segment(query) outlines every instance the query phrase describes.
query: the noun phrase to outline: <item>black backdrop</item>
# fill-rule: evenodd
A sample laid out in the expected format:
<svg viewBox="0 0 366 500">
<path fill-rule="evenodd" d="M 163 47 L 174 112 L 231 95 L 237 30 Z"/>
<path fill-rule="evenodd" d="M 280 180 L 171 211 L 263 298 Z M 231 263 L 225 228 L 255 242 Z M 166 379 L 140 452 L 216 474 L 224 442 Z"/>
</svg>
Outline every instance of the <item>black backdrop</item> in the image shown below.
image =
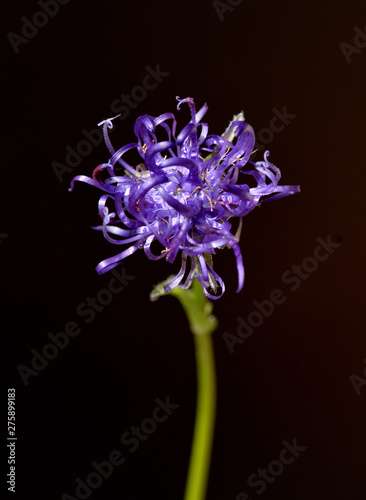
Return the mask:
<svg viewBox="0 0 366 500">
<path fill-rule="evenodd" d="M 246 119 L 255 129 L 262 155 L 265 142 L 271 153 L 270 159 L 281 169 L 283 184 L 300 184 L 302 193 L 258 208 L 245 219 L 241 242 L 246 270 L 245 290 L 236 295 L 236 266 L 231 250 L 217 254 L 216 267 L 227 283 L 227 291 L 214 307 L 220 323 L 214 335 L 218 382 L 218 409 L 208 499 L 364 499 L 366 495 L 365 452 L 366 378 L 364 302 L 365 249 L 364 188 L 366 10 L 362 1 L 335 2 L 203 1 L 168 2 L 47 1 L 15 2 L 1 20 L 2 48 L 2 113 L 1 236 L 2 337 L 6 358 L 6 388 L 16 389 L 16 493 L 8 498 L 33 499 L 88 498 L 104 500 L 183 497 L 194 419 L 196 390 L 193 342 L 179 304 L 169 297 L 152 304 L 148 298 L 152 286 L 178 268 L 163 261 L 151 262 L 139 251 L 125 261 L 125 288 L 110 299 L 101 290 L 111 287 L 112 274 L 97 276 L 95 264 L 119 251 L 90 226 L 98 224 L 97 203 L 100 192 L 81 183 L 68 193 L 73 174 L 87 174 L 110 157 L 95 131 L 98 122 L 122 112 L 111 138 L 117 147 L 134 140 L 133 125 L 139 115 L 175 112 L 181 127 L 187 122 L 187 110 L 176 111 L 176 96 L 194 96 L 198 107 L 207 101 L 210 132 L 221 134 L 234 113 L 244 109 Z M 121 443 L 121 435 L 140 425 L 145 431 L 137 441 Z M 107 303 L 92 314 L 85 313 L 88 298 L 99 297 Z M 282 303 L 267 307 L 267 317 L 255 312 L 281 291 Z M 237 336 L 239 326 L 249 321 L 255 325 L 245 340 Z M 114 467 L 103 464 L 103 478 L 94 467 L 112 458 Z M 117 465 L 114 449 L 124 454 L 125 463 Z M 165 414 L 164 422 L 153 423 L 151 416 Z M 177 406 L 155 411 L 158 403 Z M 3 436 L 4 458 L 9 454 Z"/>
</svg>

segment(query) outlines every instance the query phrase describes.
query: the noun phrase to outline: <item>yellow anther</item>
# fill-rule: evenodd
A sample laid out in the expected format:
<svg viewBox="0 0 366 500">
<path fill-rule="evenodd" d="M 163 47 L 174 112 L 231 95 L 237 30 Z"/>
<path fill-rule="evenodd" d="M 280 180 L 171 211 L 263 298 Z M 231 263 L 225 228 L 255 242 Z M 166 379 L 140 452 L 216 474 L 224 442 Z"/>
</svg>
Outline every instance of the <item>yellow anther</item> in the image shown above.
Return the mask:
<svg viewBox="0 0 366 500">
<path fill-rule="evenodd" d="M 208 195 L 204 190 L 202 187 L 199 186 L 195 188 L 191 194 L 187 199 L 187 200 L 193 195 L 196 190 L 201 189 L 208 199 L 210 204 L 211 210 L 212 213 L 213 209 L 212 201 Z"/>
</svg>

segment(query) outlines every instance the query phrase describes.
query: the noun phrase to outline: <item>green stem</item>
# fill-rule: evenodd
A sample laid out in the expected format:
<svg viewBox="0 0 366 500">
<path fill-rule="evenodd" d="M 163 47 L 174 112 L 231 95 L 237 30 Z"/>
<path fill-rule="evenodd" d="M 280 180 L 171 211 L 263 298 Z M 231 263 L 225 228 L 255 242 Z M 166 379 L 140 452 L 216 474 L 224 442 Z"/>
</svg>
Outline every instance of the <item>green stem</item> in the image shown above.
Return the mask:
<svg viewBox="0 0 366 500">
<path fill-rule="evenodd" d="M 209 473 L 210 461 L 214 431 L 216 402 L 216 384 L 214 354 L 212 342 L 211 333 L 194 334 L 197 369 L 197 404 L 195 426 L 192 449 L 184 500 L 201 500 L 205 499 Z"/>
<path fill-rule="evenodd" d="M 167 293 L 176 297 L 180 302 L 187 316 L 194 339 L 197 371 L 197 404 L 195 425 L 191 455 L 184 500 L 204 500 L 206 495 L 214 431 L 216 403 L 216 383 L 214 353 L 211 334 L 217 327 L 217 319 L 211 314 L 213 307 L 211 302 L 207 299 L 199 282 L 195 279 L 188 290 L 177 287 Z M 171 278 L 166 281 L 161 283 L 155 287 L 150 296 L 153 301 L 166 294 L 163 287 Z"/>
</svg>

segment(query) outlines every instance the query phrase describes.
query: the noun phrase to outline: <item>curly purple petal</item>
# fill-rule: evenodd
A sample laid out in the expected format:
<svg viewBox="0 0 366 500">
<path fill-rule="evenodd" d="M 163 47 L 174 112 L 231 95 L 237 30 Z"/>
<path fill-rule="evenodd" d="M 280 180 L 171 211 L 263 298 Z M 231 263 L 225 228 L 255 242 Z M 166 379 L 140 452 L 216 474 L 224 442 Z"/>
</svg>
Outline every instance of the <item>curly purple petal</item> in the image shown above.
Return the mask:
<svg viewBox="0 0 366 500">
<path fill-rule="evenodd" d="M 229 219 L 233 217 L 242 218 L 255 208 L 260 201 L 268 201 L 299 192 L 299 186 L 279 186 L 280 170 L 268 161 L 269 151 L 265 152 L 263 161 L 254 163 L 250 161 L 255 141 L 254 131 L 250 125 L 241 120 L 233 120 L 223 136 L 208 135 L 208 125 L 200 122 L 208 108 L 206 104 L 197 112 L 192 98 L 180 99 L 177 109 L 185 102 L 190 106 L 191 121 L 176 135 L 177 121 L 172 113 L 165 113 L 157 117 L 146 115 L 137 118 L 134 129 L 138 142 L 128 144 L 116 151 L 110 141 L 107 130 L 113 127 L 112 118 L 102 122 L 105 141 L 111 155 L 109 162 L 94 169 L 93 178 L 80 175 L 72 180 L 70 191 L 76 180 L 84 182 L 99 188 L 106 193 L 101 196 L 98 209 L 103 224 L 93 228 L 102 231 L 107 240 L 118 245 L 130 245 L 124 251 L 99 263 L 96 269 L 101 274 L 109 271 L 138 249 L 143 248 L 147 257 L 152 260 L 164 258 L 171 263 L 181 254 L 181 270 L 165 287 L 166 293 L 178 285 L 187 289 L 195 278 L 200 282 L 206 295 L 213 300 L 221 297 L 225 290 L 224 282 L 212 269 L 212 257 L 216 249 L 228 245 L 233 249 L 236 259 L 238 275 L 238 292 L 242 289 L 244 282 L 244 269 L 238 234 L 232 234 Z M 123 157 L 132 150 L 138 153 L 140 163 L 135 168 Z M 251 188 L 246 184 L 237 184 L 241 174 L 253 177 L 257 185 Z M 150 248 L 155 241 L 161 248 L 161 253 L 156 255 Z M 108 207 L 112 204 L 112 214 Z"/>
</svg>

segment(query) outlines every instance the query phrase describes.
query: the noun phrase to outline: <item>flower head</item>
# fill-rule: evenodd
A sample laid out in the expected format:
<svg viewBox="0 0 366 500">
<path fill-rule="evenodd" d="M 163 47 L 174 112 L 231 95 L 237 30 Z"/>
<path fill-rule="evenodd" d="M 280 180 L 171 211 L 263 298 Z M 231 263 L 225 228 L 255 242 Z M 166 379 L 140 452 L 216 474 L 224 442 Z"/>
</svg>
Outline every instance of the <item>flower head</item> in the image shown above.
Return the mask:
<svg viewBox="0 0 366 500">
<path fill-rule="evenodd" d="M 181 267 L 178 273 L 163 289 L 168 292 L 178 285 L 182 288 L 189 288 L 194 277 L 200 282 L 207 296 L 215 299 L 221 297 L 225 290 L 224 281 L 213 271 L 212 258 L 216 249 L 228 245 L 233 249 L 236 259 L 238 275 L 238 292 L 244 285 L 244 268 L 239 243 L 239 232 L 232 234 L 230 219 L 237 217 L 241 228 L 241 218 L 254 209 L 260 201 L 272 200 L 298 192 L 299 186 L 279 186 L 280 170 L 268 161 L 269 151 L 265 152 L 263 161 L 253 163 L 250 159 L 254 146 L 255 138 L 253 128 L 244 121 L 242 113 L 236 116 L 222 136 L 208 134 L 208 124 L 200 122 L 208 109 L 206 103 L 197 113 L 193 98 L 178 99 L 178 110 L 184 102 L 190 107 L 191 121 L 178 133 L 177 123 L 173 113 L 165 113 L 157 117 L 143 115 L 136 120 L 134 131 L 138 142 L 128 144 L 116 151 L 111 144 L 108 132 L 113 126 L 112 118 L 102 122 L 105 141 L 112 156 L 108 162 L 96 168 L 92 178 L 81 175 L 74 177 L 70 190 L 77 179 L 99 188 L 104 192 L 99 201 L 99 213 L 103 224 L 93 228 L 102 232 L 107 240 L 118 245 L 129 245 L 122 252 L 99 263 L 96 269 L 100 275 L 113 268 L 141 247 L 149 259 L 156 260 L 164 258 L 171 263 L 181 254 Z M 142 162 L 135 167 L 125 159 L 130 150 L 136 150 Z M 255 180 L 256 186 L 251 188 L 244 181 L 250 177 Z M 152 250 L 152 243 L 160 245 L 160 254 Z"/>
</svg>

